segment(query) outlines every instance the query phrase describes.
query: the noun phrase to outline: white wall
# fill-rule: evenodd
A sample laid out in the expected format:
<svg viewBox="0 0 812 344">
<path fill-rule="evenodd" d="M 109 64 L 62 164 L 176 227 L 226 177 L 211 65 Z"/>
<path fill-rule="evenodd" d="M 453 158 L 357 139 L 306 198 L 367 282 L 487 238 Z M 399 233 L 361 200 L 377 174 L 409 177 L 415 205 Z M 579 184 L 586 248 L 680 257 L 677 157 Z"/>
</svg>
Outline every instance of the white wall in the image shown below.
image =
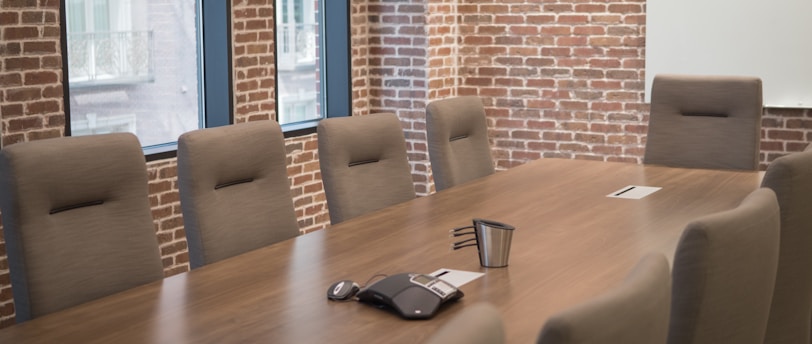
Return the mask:
<svg viewBox="0 0 812 344">
<path fill-rule="evenodd" d="M 763 83 L 765 107 L 776 107 L 812 108 L 812 19 L 812 0 L 648 0 L 647 6 L 646 63 L 646 101 L 650 101 L 650 89 L 653 78 L 656 74 L 673 73 L 684 74 L 744 75 L 761 77 Z"/>
</svg>

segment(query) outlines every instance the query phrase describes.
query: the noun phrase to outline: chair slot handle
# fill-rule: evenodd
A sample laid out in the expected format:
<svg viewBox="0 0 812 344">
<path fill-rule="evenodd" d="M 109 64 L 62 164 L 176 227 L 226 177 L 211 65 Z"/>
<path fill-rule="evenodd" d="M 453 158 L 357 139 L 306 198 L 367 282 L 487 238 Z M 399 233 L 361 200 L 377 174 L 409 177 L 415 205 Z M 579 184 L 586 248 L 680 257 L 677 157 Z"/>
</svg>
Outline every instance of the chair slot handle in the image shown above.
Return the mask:
<svg viewBox="0 0 812 344">
<path fill-rule="evenodd" d="M 700 117 L 716 117 L 723 118 L 728 117 L 728 114 L 722 113 L 710 113 L 690 112 L 683 112 L 682 114 L 683 116 Z"/>
<path fill-rule="evenodd" d="M 66 206 L 54 208 L 49 211 L 49 214 L 53 215 L 54 214 L 66 211 L 84 207 L 99 205 L 103 204 L 105 202 L 102 200 L 97 200 L 95 201 L 85 202 Z"/>
<path fill-rule="evenodd" d="M 239 184 L 248 183 L 252 182 L 254 178 L 245 178 L 247 179 L 242 179 L 224 183 L 219 184 L 215 186 L 215 190 Z"/>
<path fill-rule="evenodd" d="M 379 159 L 371 159 L 369 160 L 365 160 L 361 161 L 351 162 L 348 164 L 348 167 L 351 167 L 364 164 L 379 162 Z"/>
<path fill-rule="evenodd" d="M 449 138 L 449 142 L 451 142 L 462 139 L 466 138 L 469 136 L 466 134 L 465 134 Z"/>
</svg>

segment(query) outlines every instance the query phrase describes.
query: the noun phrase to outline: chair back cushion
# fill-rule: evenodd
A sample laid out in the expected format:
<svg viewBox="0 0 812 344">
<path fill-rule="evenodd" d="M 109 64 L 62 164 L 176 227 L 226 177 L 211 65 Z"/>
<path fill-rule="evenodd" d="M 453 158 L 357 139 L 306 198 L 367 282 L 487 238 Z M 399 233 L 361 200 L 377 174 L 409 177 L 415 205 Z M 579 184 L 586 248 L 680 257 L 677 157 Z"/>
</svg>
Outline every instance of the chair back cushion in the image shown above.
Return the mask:
<svg viewBox="0 0 812 344">
<path fill-rule="evenodd" d="M 756 170 L 758 166 L 762 107 L 762 84 L 760 79 L 748 77 L 659 75 L 654 78 L 652 86 L 650 120 L 643 163 L 694 168 Z"/>
<path fill-rule="evenodd" d="M 394 114 L 387 113 L 335 118 L 330 118 L 320 121 L 317 128 L 319 160 L 331 221 L 334 225 L 357 216 L 415 198 L 415 192 L 406 150 L 405 137 L 399 120 Z"/>
<path fill-rule="evenodd" d="M 163 269 L 149 202 L 145 159 L 138 139 L 128 132 L 100 135 L 49 139 L 16 144 L 2 148 L 0 154 L 0 205 L 17 320 L 21 322 L 163 278 Z"/>
<path fill-rule="evenodd" d="M 480 98 L 475 96 L 463 96 L 434 101 L 428 104 L 426 111 L 427 140 L 432 169 L 436 190 L 440 191 L 459 184 L 494 173 L 494 168 L 488 136 L 488 129 L 484 109 Z"/>
<path fill-rule="evenodd" d="M 809 343 L 812 306 L 812 150 L 790 154 L 777 159 L 769 164 L 761 186 L 769 188 L 776 192 L 781 214 L 781 228 L 778 266 L 765 343 Z"/>
<path fill-rule="evenodd" d="M 780 214 L 775 192 L 766 188 L 760 188 L 748 195 L 736 209 L 704 216 L 688 224 L 676 249 L 673 265 L 673 284 L 672 309 L 668 344 L 688 343 L 699 344 L 723 343 L 754 344 L 763 342 L 772 296 L 778 259 Z"/>
<path fill-rule="evenodd" d="M 189 247 L 190 265 L 194 268 L 294 237 L 300 233 L 291 195 L 290 184 L 287 175 L 285 141 L 279 125 L 276 121 L 257 121 L 193 131 L 181 135 L 178 142 L 178 179 L 186 234 Z"/>
<path fill-rule="evenodd" d="M 664 255 L 652 253 L 642 258 L 622 284 L 593 299 L 559 313 L 547 320 L 538 339 L 538 344 L 574 344 L 603 343 L 646 344 L 666 343 L 670 302 L 671 280 L 668 262 Z"/>
</svg>

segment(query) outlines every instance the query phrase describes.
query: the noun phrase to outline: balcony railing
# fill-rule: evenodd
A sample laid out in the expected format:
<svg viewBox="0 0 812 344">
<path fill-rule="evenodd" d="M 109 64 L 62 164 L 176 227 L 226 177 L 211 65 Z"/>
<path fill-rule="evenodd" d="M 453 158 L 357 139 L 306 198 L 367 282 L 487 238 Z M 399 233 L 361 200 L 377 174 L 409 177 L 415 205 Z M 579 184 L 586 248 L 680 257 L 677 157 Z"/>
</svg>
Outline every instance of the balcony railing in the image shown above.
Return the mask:
<svg viewBox="0 0 812 344">
<path fill-rule="evenodd" d="M 68 33 L 68 46 L 69 81 L 72 87 L 106 84 L 120 84 L 150 82 L 154 80 L 153 54 L 153 31 L 123 31 L 116 32 Z"/>
<path fill-rule="evenodd" d="M 277 49 L 279 55 L 278 66 L 279 70 L 293 70 L 299 67 L 310 67 L 315 66 L 317 50 L 316 34 L 317 24 L 280 24 L 278 27 L 280 31 L 278 35 L 280 44 Z"/>
</svg>

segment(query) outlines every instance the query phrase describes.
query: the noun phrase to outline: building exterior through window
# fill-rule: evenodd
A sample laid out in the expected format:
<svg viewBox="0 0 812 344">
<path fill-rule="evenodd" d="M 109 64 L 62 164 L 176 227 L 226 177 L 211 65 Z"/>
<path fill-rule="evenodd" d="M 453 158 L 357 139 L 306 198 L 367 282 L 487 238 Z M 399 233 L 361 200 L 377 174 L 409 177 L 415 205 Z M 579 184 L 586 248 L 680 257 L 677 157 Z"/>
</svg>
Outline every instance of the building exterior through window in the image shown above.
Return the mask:
<svg viewBox="0 0 812 344">
<path fill-rule="evenodd" d="M 281 125 L 316 120 L 323 118 L 321 103 L 320 65 L 320 41 L 321 37 L 319 28 L 321 8 L 320 0 L 276 0 L 276 29 L 278 120 Z"/>
<path fill-rule="evenodd" d="M 198 0 L 65 0 L 67 29 L 70 131 L 73 136 L 125 131 L 135 133 L 144 147 L 173 142 L 184 132 L 202 127 L 200 107 L 200 50 L 198 26 Z"/>
</svg>

